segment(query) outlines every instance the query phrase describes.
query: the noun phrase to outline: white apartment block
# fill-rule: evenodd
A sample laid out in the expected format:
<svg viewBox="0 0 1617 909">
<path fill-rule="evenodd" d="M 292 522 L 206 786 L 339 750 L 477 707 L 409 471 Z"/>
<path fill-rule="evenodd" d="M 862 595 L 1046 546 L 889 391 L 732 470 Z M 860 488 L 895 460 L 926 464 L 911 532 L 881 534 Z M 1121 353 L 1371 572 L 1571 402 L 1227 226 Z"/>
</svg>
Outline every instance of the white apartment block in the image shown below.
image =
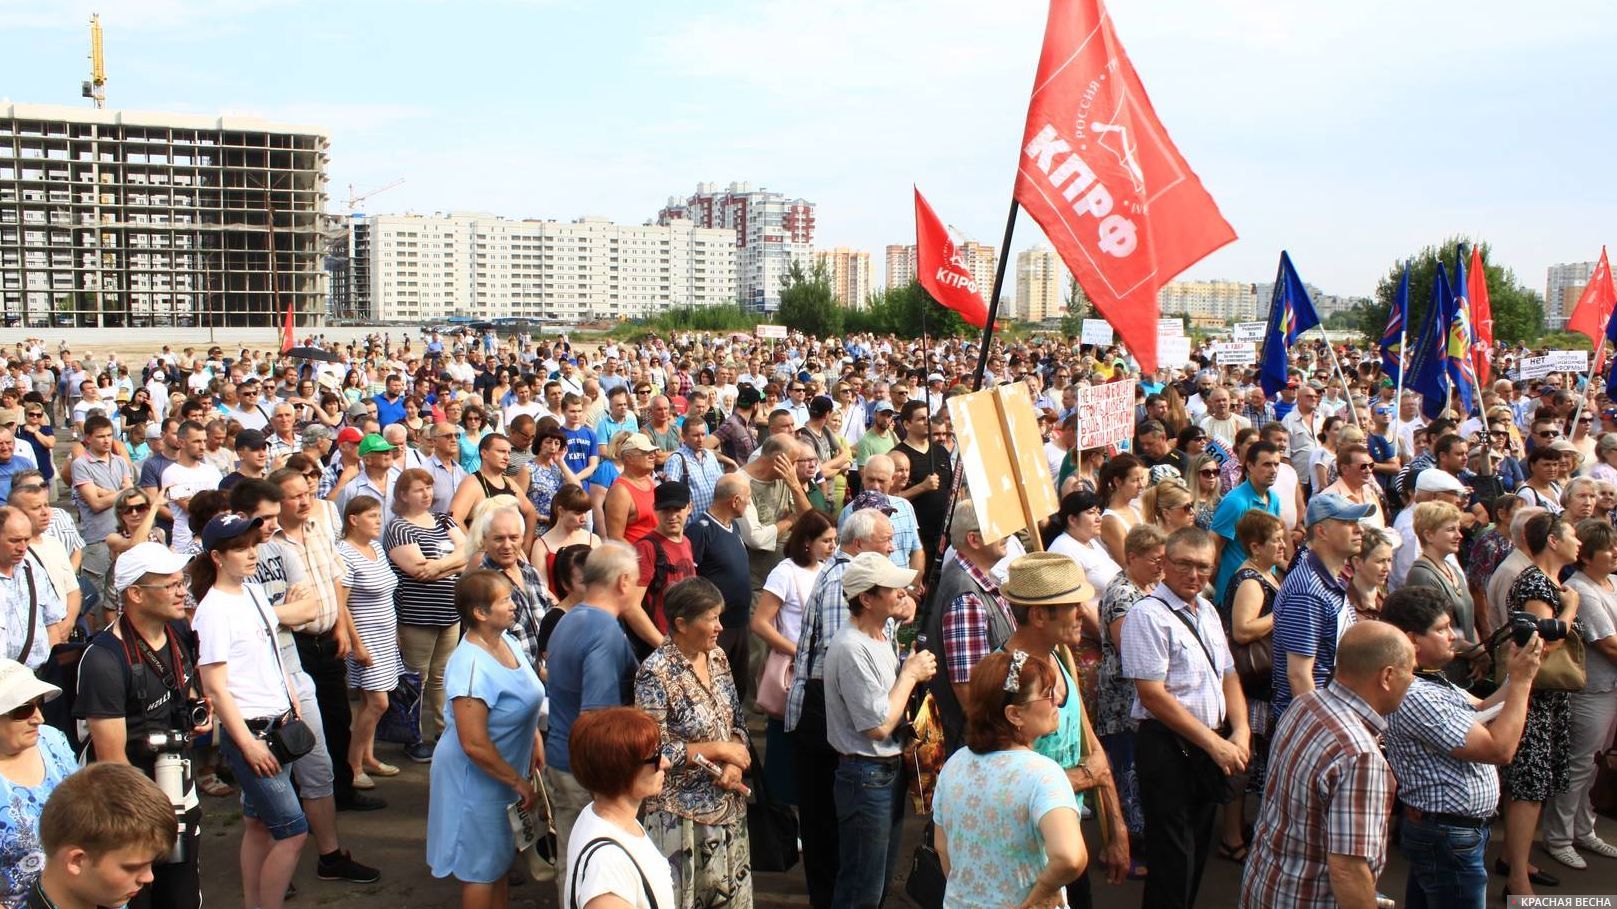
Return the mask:
<svg viewBox="0 0 1617 909">
<path fill-rule="evenodd" d="M 1547 272 L 1544 309 L 1546 328 L 1552 331 L 1563 330 L 1574 306 L 1591 277 L 1598 263 L 1594 261 L 1557 264 L 1548 267 Z"/>
<path fill-rule="evenodd" d="M 982 298 L 987 303 L 991 294 L 998 259 L 996 247 L 971 241 L 957 242 L 956 251 L 975 280 Z M 887 272 L 886 285 L 889 289 L 905 287 L 917 279 L 917 256 L 915 244 L 905 245 L 890 245 L 886 247 Z"/>
<path fill-rule="evenodd" d="M 1258 286 L 1252 283 L 1227 280 L 1171 281 L 1158 290 L 1158 302 L 1163 315 L 1187 315 L 1194 321 L 1211 322 L 1229 322 L 1260 320 Z M 1267 312 L 1267 297 L 1264 297 L 1263 313 Z"/>
<path fill-rule="evenodd" d="M 816 264 L 824 267 L 836 299 L 845 307 L 858 309 L 864 307 L 873 289 L 870 256 L 868 252 L 841 247 L 830 250 L 822 250 L 815 253 Z"/>
<path fill-rule="evenodd" d="M 732 231 L 698 228 L 678 218 L 665 225 L 620 225 L 599 217 L 586 217 L 570 222 L 504 219 L 484 212 L 356 217 L 352 227 L 353 305 L 362 314 L 381 321 L 427 322 L 460 315 L 484 319 L 519 317 L 560 325 L 648 316 L 672 308 L 733 304 L 736 299 L 736 250 Z"/>
<path fill-rule="evenodd" d="M 5 325 L 121 327 L 156 325 L 279 326 L 289 305 L 309 324 L 326 313 L 324 209 L 329 140 L 323 128 L 278 124 L 256 119 L 0 103 L 0 304 Z"/>
<path fill-rule="evenodd" d="M 729 229 L 736 249 L 737 301 L 753 312 L 771 313 L 778 309 L 782 281 L 794 261 L 806 272 L 812 268 L 815 204 L 802 199 L 787 199 L 783 194 L 753 189 L 750 183 L 732 183 L 722 191 L 715 183 L 701 183 L 689 198 L 670 197 L 666 206 L 655 217 L 659 226 L 684 218 L 699 228 Z"/>
<path fill-rule="evenodd" d="M 1016 321 L 1039 322 L 1059 318 L 1065 314 L 1066 305 L 1061 292 L 1065 277 L 1065 269 L 1057 253 L 1048 247 L 1038 246 L 1022 251 L 1017 255 L 1016 270 L 1016 298 L 1014 310 Z"/>
</svg>

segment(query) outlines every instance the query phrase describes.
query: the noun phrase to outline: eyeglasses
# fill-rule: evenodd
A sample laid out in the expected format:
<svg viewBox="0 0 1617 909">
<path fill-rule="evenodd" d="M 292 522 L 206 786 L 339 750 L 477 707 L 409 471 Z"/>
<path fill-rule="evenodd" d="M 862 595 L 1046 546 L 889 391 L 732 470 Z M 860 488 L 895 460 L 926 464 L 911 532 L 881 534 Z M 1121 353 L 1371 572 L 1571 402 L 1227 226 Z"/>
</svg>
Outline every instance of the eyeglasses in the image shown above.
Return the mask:
<svg viewBox="0 0 1617 909">
<path fill-rule="evenodd" d="M 36 712 L 41 710 L 45 698 L 37 698 L 18 706 L 5 713 L 7 717 L 14 721 L 25 721 L 33 717 Z"/>
<path fill-rule="evenodd" d="M 1180 559 L 1167 559 L 1167 562 L 1179 570 L 1190 574 L 1208 576 L 1212 575 L 1215 569 L 1214 564 Z"/>
<path fill-rule="evenodd" d="M 184 590 L 187 585 L 185 580 L 182 578 L 169 583 L 159 584 L 137 584 L 132 586 L 144 589 L 161 590 L 166 590 L 172 592 L 179 592 Z"/>
</svg>

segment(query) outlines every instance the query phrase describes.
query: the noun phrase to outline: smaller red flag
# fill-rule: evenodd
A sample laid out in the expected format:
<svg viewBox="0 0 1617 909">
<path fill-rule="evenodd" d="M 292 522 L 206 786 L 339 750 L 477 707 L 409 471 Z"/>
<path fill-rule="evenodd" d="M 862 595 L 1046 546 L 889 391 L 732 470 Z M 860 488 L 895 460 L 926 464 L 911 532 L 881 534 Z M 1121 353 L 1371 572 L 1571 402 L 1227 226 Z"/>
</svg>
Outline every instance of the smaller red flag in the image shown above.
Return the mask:
<svg viewBox="0 0 1617 909">
<path fill-rule="evenodd" d="M 1598 347 L 1617 304 L 1617 294 L 1613 290 L 1613 283 L 1606 251 L 1603 246 L 1601 256 L 1591 277 L 1568 318 L 1565 329 L 1585 334 Z"/>
<path fill-rule="evenodd" d="M 965 321 L 978 328 L 987 327 L 988 310 L 975 279 L 957 253 L 956 246 L 944 225 L 916 187 L 915 192 L 915 206 L 917 241 L 917 277 L 921 286 L 941 304 L 961 314 Z"/>
<path fill-rule="evenodd" d="M 1480 383 L 1485 384 L 1490 381 L 1490 361 L 1488 355 L 1494 344 L 1493 322 L 1488 294 L 1486 275 L 1479 244 L 1473 244 L 1467 278 L 1467 293 L 1471 309 L 1471 321 L 1477 342 L 1473 355 L 1476 372 Z"/>
<path fill-rule="evenodd" d="M 282 332 L 282 345 L 281 350 L 283 353 L 295 346 L 294 324 L 293 309 L 294 304 L 289 303 L 285 315 Z"/>
</svg>

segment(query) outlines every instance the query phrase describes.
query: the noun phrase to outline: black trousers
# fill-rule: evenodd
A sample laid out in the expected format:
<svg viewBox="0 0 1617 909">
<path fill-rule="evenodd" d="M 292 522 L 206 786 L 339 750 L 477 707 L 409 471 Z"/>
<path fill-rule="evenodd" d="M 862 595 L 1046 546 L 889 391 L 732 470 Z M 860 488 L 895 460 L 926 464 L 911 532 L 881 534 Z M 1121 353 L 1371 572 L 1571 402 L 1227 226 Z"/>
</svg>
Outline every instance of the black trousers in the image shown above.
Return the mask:
<svg viewBox="0 0 1617 909">
<path fill-rule="evenodd" d="M 347 670 L 345 660 L 337 657 L 335 637 L 330 632 L 323 634 L 294 633 L 294 640 L 304 669 L 315 685 L 316 701 L 321 713 L 324 737 L 331 760 L 334 777 L 333 794 L 338 805 L 351 802 L 355 794 L 352 769 L 348 762 L 348 754 L 351 737 L 351 712 L 347 692 Z"/>
<path fill-rule="evenodd" d="M 1138 777 L 1151 783 L 1140 787 L 1145 826 L 1145 859 L 1149 868 L 1141 906 L 1149 909 L 1189 909 L 1194 906 L 1214 835 L 1219 803 L 1196 792 L 1192 782 L 1198 775 L 1180 747 L 1178 739 L 1162 724 L 1150 721 L 1140 724 L 1135 743 L 1135 766 Z"/>
<path fill-rule="evenodd" d="M 811 906 L 815 909 L 832 909 L 835 884 L 840 866 L 838 827 L 835 803 L 835 777 L 840 755 L 827 743 L 823 681 L 813 680 L 808 683 L 800 719 L 796 728 L 790 733 L 795 749 L 794 757 L 796 774 L 799 833 L 802 843 L 804 871 Z"/>
<path fill-rule="evenodd" d="M 752 681 L 752 674 L 749 664 L 749 651 L 751 634 L 746 620 L 742 619 L 733 625 L 727 622 L 719 633 L 717 643 L 724 652 L 730 664 L 732 677 L 741 703 L 746 706 L 749 697 Z"/>
</svg>

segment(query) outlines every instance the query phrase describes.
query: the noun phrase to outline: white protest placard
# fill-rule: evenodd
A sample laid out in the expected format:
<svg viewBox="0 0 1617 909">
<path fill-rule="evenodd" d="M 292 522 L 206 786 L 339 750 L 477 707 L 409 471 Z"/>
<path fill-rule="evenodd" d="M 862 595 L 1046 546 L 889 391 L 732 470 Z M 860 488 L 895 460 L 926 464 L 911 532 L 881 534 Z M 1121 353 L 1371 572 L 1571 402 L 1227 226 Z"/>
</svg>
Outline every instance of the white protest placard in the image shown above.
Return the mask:
<svg viewBox="0 0 1617 909">
<path fill-rule="evenodd" d="M 1184 336 L 1184 329 L 1182 319 L 1178 316 L 1159 318 L 1158 323 L 1158 338 Z"/>
<path fill-rule="evenodd" d="M 1078 386 L 1076 403 L 1078 439 L 1077 444 L 1079 449 L 1097 448 L 1127 440 L 1131 436 L 1134 426 L 1134 384 L 1129 382 L 1112 382 L 1094 386 Z"/>
<path fill-rule="evenodd" d="M 1103 319 L 1084 319 L 1082 323 L 1081 343 L 1100 346 L 1111 346 L 1114 341 L 1114 330 L 1110 323 Z"/>
<path fill-rule="evenodd" d="M 782 325 L 760 324 L 756 326 L 756 336 L 760 339 L 783 340 L 787 339 L 787 327 Z"/>
<path fill-rule="evenodd" d="M 1551 350 L 1546 355 L 1552 365 L 1552 371 L 1559 372 L 1584 372 L 1588 370 L 1589 364 L 1589 352 L 1580 350 Z"/>
<path fill-rule="evenodd" d="M 1191 339 L 1183 336 L 1171 337 L 1165 337 L 1159 336 L 1158 341 L 1157 361 L 1160 366 L 1171 368 L 1178 368 L 1188 365 L 1191 361 Z"/>
<path fill-rule="evenodd" d="M 1211 345 L 1215 360 L 1221 365 L 1249 365 L 1257 363 L 1257 352 L 1256 347 L 1252 342 L 1238 341 L 1234 342 L 1221 342 Z"/>
<path fill-rule="evenodd" d="M 1552 355 L 1535 357 L 1526 357 L 1521 360 L 1519 366 L 1519 378 L 1523 380 L 1542 378 L 1558 370 L 1554 368 Z"/>
<path fill-rule="evenodd" d="M 1267 328 L 1267 322 L 1245 322 L 1233 324 L 1233 340 L 1237 342 L 1262 342 Z"/>
</svg>

